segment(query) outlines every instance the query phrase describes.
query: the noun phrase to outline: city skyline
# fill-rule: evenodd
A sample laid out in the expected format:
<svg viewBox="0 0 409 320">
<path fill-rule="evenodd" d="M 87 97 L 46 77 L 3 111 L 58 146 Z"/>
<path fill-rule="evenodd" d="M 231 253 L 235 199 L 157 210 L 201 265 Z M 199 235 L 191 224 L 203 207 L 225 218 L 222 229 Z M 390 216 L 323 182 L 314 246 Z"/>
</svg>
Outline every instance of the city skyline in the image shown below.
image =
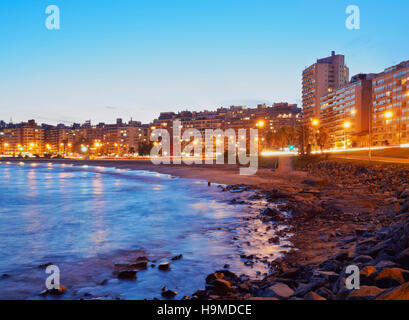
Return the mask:
<svg viewBox="0 0 409 320">
<path fill-rule="evenodd" d="M 48 1 L 18 1 L 0 5 L 2 45 L 4 49 L 0 53 L 3 75 L 0 88 L 0 120 L 19 122 L 34 118 L 51 124 L 80 122 L 89 119 L 94 123 L 107 122 L 114 118 L 132 119 L 148 123 L 162 111 L 201 110 L 214 110 L 221 106 L 240 105 L 254 107 L 258 104 L 285 101 L 301 105 L 301 71 L 320 57 L 327 56 L 332 50 L 344 55 L 351 74 L 381 72 L 387 67 L 408 59 L 404 55 L 409 45 L 405 41 L 405 3 L 397 10 L 387 2 L 355 1 L 361 12 L 361 30 L 347 30 L 345 25 L 347 1 L 305 3 L 301 1 L 276 7 L 266 1 L 234 3 L 228 0 L 222 3 L 197 1 L 193 3 L 176 2 L 170 5 L 160 1 L 155 5 L 144 2 L 133 3 L 129 1 L 116 2 L 102 1 L 96 6 L 89 3 L 54 1 L 61 8 L 61 30 L 51 31 L 44 27 L 45 11 Z M 400 46 L 399 53 L 393 47 L 397 42 Z M 15 31 L 12 38 L 8 32 L 11 28 Z"/>
</svg>

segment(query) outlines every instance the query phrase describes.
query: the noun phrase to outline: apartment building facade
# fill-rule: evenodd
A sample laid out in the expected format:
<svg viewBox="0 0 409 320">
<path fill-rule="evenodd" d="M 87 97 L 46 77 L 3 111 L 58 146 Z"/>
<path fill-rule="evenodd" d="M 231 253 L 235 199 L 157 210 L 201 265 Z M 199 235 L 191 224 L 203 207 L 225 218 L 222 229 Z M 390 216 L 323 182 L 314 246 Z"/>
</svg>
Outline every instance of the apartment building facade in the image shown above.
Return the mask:
<svg viewBox="0 0 409 320">
<path fill-rule="evenodd" d="M 409 143 L 409 61 L 405 61 L 397 65 L 387 68 L 373 79 L 372 106 L 372 144 L 376 146 L 383 145 L 400 145 Z"/>
<path fill-rule="evenodd" d="M 333 149 L 369 146 L 369 141 L 368 137 L 370 116 L 369 115 L 372 97 L 372 79 L 376 76 L 372 74 L 360 74 L 352 77 L 351 82 L 338 89 L 331 92 L 324 96 L 320 100 L 320 127 L 327 131 L 328 135 L 328 144 L 327 148 Z"/>
<path fill-rule="evenodd" d="M 317 60 L 317 62 L 305 69 L 302 74 L 302 114 L 303 122 L 307 124 L 320 117 L 320 98 L 332 92 L 345 85 L 349 82 L 349 69 L 345 64 L 345 59 L 344 55 L 337 55 L 333 50 L 331 56 Z"/>
</svg>

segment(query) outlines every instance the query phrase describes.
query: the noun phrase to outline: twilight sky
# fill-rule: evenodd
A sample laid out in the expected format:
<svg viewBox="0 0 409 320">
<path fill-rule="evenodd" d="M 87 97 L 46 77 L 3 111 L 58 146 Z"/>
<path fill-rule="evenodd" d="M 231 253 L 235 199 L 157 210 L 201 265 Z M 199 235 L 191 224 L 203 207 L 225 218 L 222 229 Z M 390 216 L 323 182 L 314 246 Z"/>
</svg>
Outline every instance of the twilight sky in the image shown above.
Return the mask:
<svg viewBox="0 0 409 320">
<path fill-rule="evenodd" d="M 114 122 L 117 117 L 148 122 L 157 117 L 161 111 L 200 110 L 232 105 L 247 105 L 251 107 L 257 104 L 284 101 L 301 104 L 301 71 L 318 58 L 328 56 L 332 50 L 344 54 L 352 75 L 361 72 L 380 72 L 386 67 L 409 59 L 408 20 L 409 2 L 394 0 L 292 0 L 288 1 L 254 0 L 0 0 L 0 119 L 17 122 L 32 118 L 49 124 L 80 122 L 91 118 L 92 122 Z M 361 29 L 352 31 L 345 28 L 346 8 L 350 4 L 359 5 L 361 12 Z M 50 31 L 45 26 L 47 5 L 58 5 L 61 13 L 61 30 Z"/>
</svg>

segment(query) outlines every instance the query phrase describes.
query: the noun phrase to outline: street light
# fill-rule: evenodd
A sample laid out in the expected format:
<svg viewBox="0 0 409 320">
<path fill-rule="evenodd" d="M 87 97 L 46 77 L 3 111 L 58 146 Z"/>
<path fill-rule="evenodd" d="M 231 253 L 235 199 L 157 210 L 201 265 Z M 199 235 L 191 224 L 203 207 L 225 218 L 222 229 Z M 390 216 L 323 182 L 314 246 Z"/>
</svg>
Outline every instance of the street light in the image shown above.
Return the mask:
<svg viewBox="0 0 409 320">
<path fill-rule="evenodd" d="M 345 121 L 343 127 L 344 125 L 344 147 L 345 151 L 347 147 L 346 130 L 347 129 L 351 127 L 351 122 L 347 121 Z"/>
<path fill-rule="evenodd" d="M 259 120 L 261 121 L 257 122 L 256 126 L 260 128 L 263 128 L 265 124 L 266 123 L 262 120 Z"/>
<path fill-rule="evenodd" d="M 391 122 L 388 123 L 390 124 L 393 122 L 391 121 L 390 120 L 393 116 L 394 115 L 392 111 L 388 111 L 384 113 L 384 118 L 386 119 L 386 123 L 387 125 L 389 120 Z M 392 124 L 389 128 L 391 132 L 392 136 L 393 137 L 392 128 Z M 392 144 L 393 142 L 393 138 L 392 139 Z"/>
<path fill-rule="evenodd" d="M 393 116 L 393 112 L 391 111 L 387 111 L 386 113 L 385 111 L 384 117 L 387 119 L 391 119 Z"/>
</svg>

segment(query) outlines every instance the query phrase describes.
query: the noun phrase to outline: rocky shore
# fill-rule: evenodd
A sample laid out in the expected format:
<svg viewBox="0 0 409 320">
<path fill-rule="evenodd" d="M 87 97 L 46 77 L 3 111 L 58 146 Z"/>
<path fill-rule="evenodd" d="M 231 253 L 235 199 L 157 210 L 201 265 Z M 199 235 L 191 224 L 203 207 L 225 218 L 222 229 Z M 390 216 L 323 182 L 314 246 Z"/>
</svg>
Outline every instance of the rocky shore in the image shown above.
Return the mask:
<svg viewBox="0 0 409 320">
<path fill-rule="evenodd" d="M 409 169 L 380 166 L 365 166 L 353 163 L 330 161 L 325 161 L 309 165 L 303 169 L 310 175 L 299 184 L 289 185 L 261 190 L 257 193 L 259 197 L 265 197 L 268 203 L 277 204 L 277 210 L 272 209 L 268 204 L 255 218 L 272 227 L 284 222 L 292 227 L 281 231 L 293 233 L 291 240 L 297 250 L 291 249 L 284 258 L 266 262 L 269 267 L 269 273 L 263 280 L 252 280 L 244 275 L 238 276 L 226 269 L 217 271 L 206 278 L 206 289 L 195 292 L 190 299 L 204 299 L 297 300 L 301 299 L 314 300 L 409 300 Z M 347 290 L 345 283 L 347 277 L 346 268 L 351 265 L 358 266 L 360 274 L 360 290 Z M 259 258 L 255 256 L 242 257 L 243 263 Z M 278 237 L 271 242 L 280 241 Z"/>
</svg>

